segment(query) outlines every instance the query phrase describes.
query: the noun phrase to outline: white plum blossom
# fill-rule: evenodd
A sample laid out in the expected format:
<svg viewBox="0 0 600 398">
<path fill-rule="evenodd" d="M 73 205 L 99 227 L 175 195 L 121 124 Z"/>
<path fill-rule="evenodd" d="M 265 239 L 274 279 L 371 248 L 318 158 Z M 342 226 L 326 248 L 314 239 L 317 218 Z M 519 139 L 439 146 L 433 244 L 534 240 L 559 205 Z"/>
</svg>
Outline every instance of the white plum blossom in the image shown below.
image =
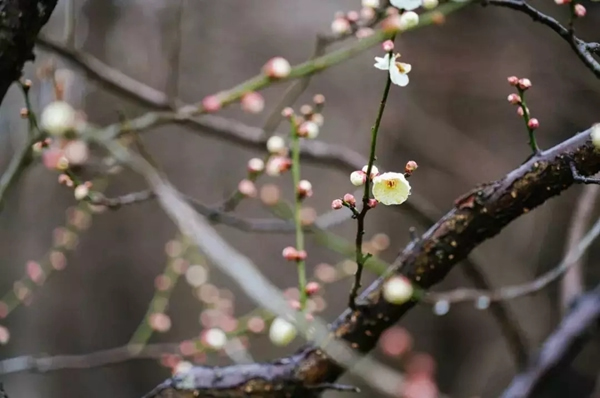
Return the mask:
<svg viewBox="0 0 600 398">
<path fill-rule="evenodd" d="M 280 346 L 284 346 L 290 343 L 297 336 L 297 331 L 295 327 L 290 323 L 281 317 L 277 317 L 272 323 L 270 327 L 269 333 L 269 337 L 273 344 Z"/>
<path fill-rule="evenodd" d="M 406 277 L 402 276 L 395 276 L 390 279 L 384 283 L 383 290 L 383 295 L 386 301 L 395 304 L 402 304 L 408 301 L 412 298 L 414 291 L 411 283 Z"/>
<path fill-rule="evenodd" d="M 400 29 L 401 31 L 405 31 L 415 27 L 419 24 L 419 18 L 418 14 L 412 11 L 408 11 L 408 12 L 403 13 L 400 18 Z"/>
<path fill-rule="evenodd" d="M 54 136 L 61 136 L 73 130 L 76 124 L 76 112 L 72 106 L 63 101 L 54 101 L 45 107 L 40 117 L 40 125 L 41 129 Z"/>
<path fill-rule="evenodd" d="M 411 70 L 411 65 L 406 63 L 396 62 L 396 60 L 401 54 L 394 54 L 390 60 L 390 54 L 386 54 L 383 58 L 379 57 L 375 57 L 376 64 L 374 64 L 375 68 L 382 70 L 388 70 L 392 83 L 402 87 L 406 86 L 409 82 L 408 74 Z"/>
<path fill-rule="evenodd" d="M 415 9 L 421 6 L 422 4 L 422 0 L 390 0 L 391 5 L 399 9 L 403 9 L 407 11 L 410 11 Z"/>
<path fill-rule="evenodd" d="M 398 205 L 404 203 L 408 198 L 411 192 L 410 184 L 402 173 L 386 172 L 373 178 L 373 183 L 372 192 L 375 199 L 385 205 Z"/>
</svg>

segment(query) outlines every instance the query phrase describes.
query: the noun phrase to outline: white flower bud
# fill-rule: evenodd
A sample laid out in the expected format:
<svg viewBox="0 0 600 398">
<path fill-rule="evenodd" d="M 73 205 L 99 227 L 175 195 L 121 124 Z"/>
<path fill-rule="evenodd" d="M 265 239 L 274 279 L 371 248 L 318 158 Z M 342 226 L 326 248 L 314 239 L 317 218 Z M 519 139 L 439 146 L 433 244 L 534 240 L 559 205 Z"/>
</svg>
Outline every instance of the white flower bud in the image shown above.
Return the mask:
<svg viewBox="0 0 600 398">
<path fill-rule="evenodd" d="M 419 15 L 412 11 L 408 11 L 408 12 L 403 13 L 400 18 L 400 22 L 401 28 L 402 31 L 407 30 L 413 28 L 418 25 L 419 21 Z"/>
<path fill-rule="evenodd" d="M 371 173 L 370 177 L 373 178 L 379 174 L 379 172 L 378 168 L 374 165 L 372 165 L 371 169 Z M 368 165 L 365 165 L 362 169 L 363 172 L 366 173 L 367 173 L 368 169 Z"/>
<path fill-rule="evenodd" d="M 268 140 L 266 145 L 269 152 L 273 154 L 279 154 L 286 149 L 286 145 L 284 140 L 282 137 L 278 136 L 273 136 L 268 139 Z"/>
<path fill-rule="evenodd" d="M 391 303 L 396 304 L 403 304 L 411 299 L 414 291 L 412 285 L 408 279 L 401 276 L 397 276 L 393 277 L 386 282 L 383 287 L 383 295 L 385 300 Z"/>
<path fill-rule="evenodd" d="M 303 137 L 310 138 L 308 139 L 313 139 L 317 137 L 319 133 L 319 127 L 316 122 L 310 121 L 305 121 L 299 126 L 298 130 L 298 134 Z"/>
<path fill-rule="evenodd" d="M 74 191 L 74 195 L 77 200 L 82 200 L 87 197 L 89 193 L 89 189 L 87 185 L 83 184 L 81 184 L 76 187 Z"/>
<path fill-rule="evenodd" d="M 253 158 L 248 161 L 248 169 L 250 172 L 257 173 L 262 172 L 264 169 L 265 165 L 263 160 L 259 158 Z"/>
<path fill-rule="evenodd" d="M 273 344 L 279 346 L 283 346 L 287 345 L 292 341 L 293 341 L 297 334 L 297 330 L 292 324 L 280 317 L 277 317 L 272 323 L 270 327 L 269 333 L 269 337 Z"/>
<path fill-rule="evenodd" d="M 350 177 L 351 183 L 355 186 L 361 186 L 365 184 L 366 180 L 366 176 L 365 172 L 361 171 L 355 171 L 351 173 Z"/>
<path fill-rule="evenodd" d="M 349 21 L 345 18 L 344 17 L 340 17 L 334 19 L 331 25 L 331 29 L 334 34 L 338 35 L 343 34 L 349 32 L 351 28 L 350 25 Z"/>
<path fill-rule="evenodd" d="M 73 130 L 76 124 L 76 112 L 71 105 L 62 101 L 55 101 L 46 106 L 40 117 L 40 128 L 50 134 L 56 136 L 61 136 Z"/>
<path fill-rule="evenodd" d="M 213 329 L 206 330 L 203 335 L 203 340 L 206 345 L 211 348 L 215 350 L 220 350 L 226 345 L 227 341 L 227 336 L 223 330 L 216 328 L 211 328 Z"/>
</svg>

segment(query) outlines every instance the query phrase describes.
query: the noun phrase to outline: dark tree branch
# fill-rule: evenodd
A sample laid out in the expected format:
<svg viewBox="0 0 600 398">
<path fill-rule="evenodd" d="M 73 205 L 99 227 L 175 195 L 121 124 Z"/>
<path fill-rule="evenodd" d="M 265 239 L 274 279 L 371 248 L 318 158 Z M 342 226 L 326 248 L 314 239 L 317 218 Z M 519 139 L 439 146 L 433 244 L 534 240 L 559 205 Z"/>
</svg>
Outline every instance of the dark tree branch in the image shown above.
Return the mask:
<svg viewBox="0 0 600 398">
<path fill-rule="evenodd" d="M 587 68 L 591 70 L 597 78 L 600 78 L 600 63 L 592 56 L 597 52 L 600 47 L 600 43 L 588 43 L 574 36 L 570 30 L 562 25 L 555 19 L 539 11 L 531 6 L 523 0 L 483 0 L 482 4 L 487 6 L 487 4 L 509 8 L 522 12 L 530 16 L 533 20 L 542 24 L 548 27 L 555 32 L 562 38 L 567 41 L 580 60 L 584 63 Z"/>
<path fill-rule="evenodd" d="M 589 329 L 597 325 L 600 318 L 600 284 L 594 290 L 579 298 L 574 307 L 557 328 L 548 338 L 538 354 L 531 362 L 528 368 L 522 373 L 517 375 L 501 397 L 504 398 L 521 398 L 534 397 L 547 384 L 551 381 L 553 375 L 557 375 L 569 366 L 576 356 L 582 349 L 586 341 L 590 336 Z"/>
<path fill-rule="evenodd" d="M 536 156 L 498 181 L 484 185 L 463 197 L 461 201 L 417 241 L 411 242 L 395 261 L 387 276 L 379 278 L 359 298 L 360 306 L 354 311 L 347 309 L 331 326 L 331 335 L 343 340 L 363 354 L 373 349 L 383 331 L 395 323 L 417 303 L 411 302 L 396 306 L 385 301 L 382 296 L 382 286 L 390 275 L 401 274 L 422 288 L 427 289 L 441 281 L 456 264 L 463 259 L 479 244 L 497 234 L 512 221 L 565 190 L 574 183 L 569 164 L 572 160 L 583 175 L 591 175 L 600 171 L 600 155 L 594 150 L 588 130 Z M 207 393 L 216 396 L 243 396 L 244 392 L 258 396 L 270 397 L 303 396 L 290 387 L 313 385 L 335 381 L 344 371 L 318 348 L 308 345 L 290 357 L 269 363 L 219 368 L 195 367 L 187 379 L 170 379 L 162 386 L 168 390 L 180 390 L 181 396 L 190 397 Z"/>
<path fill-rule="evenodd" d="M 33 50 L 36 38 L 39 32 L 49 19 L 56 5 L 57 0 L 0 0 L 0 102 L 2 101 L 11 84 L 21 77 L 22 69 L 25 63 L 34 59 Z"/>
</svg>

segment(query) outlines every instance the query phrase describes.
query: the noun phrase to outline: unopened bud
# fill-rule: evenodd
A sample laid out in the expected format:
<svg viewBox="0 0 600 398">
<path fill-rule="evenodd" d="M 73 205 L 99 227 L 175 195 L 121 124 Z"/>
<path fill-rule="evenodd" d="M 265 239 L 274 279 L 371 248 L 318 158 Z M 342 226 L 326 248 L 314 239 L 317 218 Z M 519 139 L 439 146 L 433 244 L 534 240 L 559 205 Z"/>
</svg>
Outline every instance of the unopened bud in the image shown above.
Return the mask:
<svg viewBox="0 0 600 398">
<path fill-rule="evenodd" d="M 574 7 L 574 12 L 577 17 L 584 17 L 586 14 L 586 9 L 583 5 L 578 3 Z"/>
<path fill-rule="evenodd" d="M 238 191 L 243 195 L 247 197 L 252 197 L 250 198 L 256 197 L 257 193 L 257 190 L 255 185 L 253 181 L 246 179 L 244 179 L 239 182 L 238 187 Z"/>
<path fill-rule="evenodd" d="M 263 68 L 263 72 L 269 77 L 275 79 L 280 79 L 289 76 L 291 70 L 291 66 L 289 62 L 285 58 L 281 57 L 274 57 L 267 62 Z"/>
<path fill-rule="evenodd" d="M 405 173 L 410 174 L 415 171 L 418 167 L 418 164 L 414 161 L 410 160 L 412 161 L 408 161 L 405 166 Z"/>
<path fill-rule="evenodd" d="M 318 293 L 320 289 L 320 284 L 317 282 L 313 282 L 315 281 L 307 283 L 307 284 L 305 288 L 306 294 L 310 296 L 314 295 Z"/>
<path fill-rule="evenodd" d="M 382 43 L 382 49 L 386 52 L 391 52 L 394 48 L 394 42 L 391 40 L 387 40 Z"/>
<path fill-rule="evenodd" d="M 284 152 L 287 148 L 285 142 L 283 138 L 279 136 L 271 136 L 267 141 L 266 145 L 269 152 L 269 153 L 274 154 L 280 154 Z"/>
<path fill-rule="evenodd" d="M 281 317 L 277 317 L 272 323 L 270 327 L 269 333 L 269 337 L 272 343 L 278 346 L 285 346 L 295 339 L 297 332 L 296 328 L 290 323 Z"/>
<path fill-rule="evenodd" d="M 378 168 L 374 165 L 372 165 L 371 169 L 370 178 L 372 179 L 378 175 L 379 173 L 379 172 Z M 362 172 L 367 173 L 368 169 L 368 165 L 366 165 L 362 168 Z"/>
<path fill-rule="evenodd" d="M 355 171 L 351 173 L 350 177 L 351 183 L 355 186 L 361 186 L 365 184 L 367 178 L 366 177 L 366 173 L 361 170 L 362 171 Z"/>
<path fill-rule="evenodd" d="M 356 205 L 356 201 L 355 196 L 349 193 L 346 193 L 343 198 L 343 201 L 349 205 L 349 206 L 353 207 Z"/>
<path fill-rule="evenodd" d="M 216 95 L 209 95 L 202 100 L 202 106 L 204 110 L 208 113 L 212 113 L 216 112 L 220 110 L 222 105 L 220 100 L 219 99 Z"/>
<path fill-rule="evenodd" d="M 265 166 L 264 162 L 262 159 L 258 158 L 253 158 L 248 161 L 247 169 L 248 168 L 249 173 L 259 173 L 263 171 Z"/>
<path fill-rule="evenodd" d="M 340 199 L 336 199 L 332 201 L 331 208 L 334 210 L 338 210 L 342 208 L 343 206 L 343 201 Z M 599 135 L 599 143 L 600 141 L 600 133 Z"/>
<path fill-rule="evenodd" d="M 241 105 L 243 110 L 249 113 L 256 114 L 262 112 L 265 106 L 265 102 L 263 96 L 256 92 L 249 92 L 244 95 L 241 99 Z"/>
<path fill-rule="evenodd" d="M 511 76 L 507 78 L 508 83 L 512 86 L 517 86 L 519 81 L 518 77 L 514 76 Z"/>
<path fill-rule="evenodd" d="M 518 94 L 512 93 L 507 98 L 508 102 L 514 105 L 520 104 L 521 102 L 521 98 Z"/>
<path fill-rule="evenodd" d="M 287 246 L 289 247 L 284 248 L 282 252 L 282 255 L 286 260 L 291 261 L 296 261 L 298 257 L 298 253 L 297 249 L 291 246 Z"/>
<path fill-rule="evenodd" d="M 401 276 L 395 276 L 390 279 L 384 283 L 383 290 L 383 295 L 385 300 L 393 304 L 402 304 L 410 300 L 414 292 L 412 285 L 409 280 L 405 277 Z"/>
<path fill-rule="evenodd" d="M 306 138 L 313 139 L 317 137 L 319 133 L 319 127 L 315 122 L 309 121 L 305 121 L 299 126 L 298 131 L 298 135 Z"/>
<path fill-rule="evenodd" d="M 89 193 L 89 189 L 87 185 L 83 184 L 81 184 L 76 187 L 74 191 L 74 195 L 77 200 L 82 200 L 87 197 Z"/>
<path fill-rule="evenodd" d="M 527 124 L 530 129 L 534 130 L 538 128 L 539 128 L 539 123 L 538 119 L 534 118 L 533 118 L 529 120 Z"/>
<path fill-rule="evenodd" d="M 333 33 L 337 35 L 341 35 L 350 32 L 351 28 L 350 22 L 346 18 L 342 17 L 339 17 L 334 19 L 331 25 L 331 29 Z"/>
<path fill-rule="evenodd" d="M 367 206 L 370 208 L 375 208 L 377 206 L 378 202 L 376 199 L 372 198 L 370 198 L 367 203 Z"/>
<path fill-rule="evenodd" d="M 530 80 L 526 78 L 523 78 L 518 81 L 518 86 L 521 90 L 525 90 L 529 89 L 532 85 L 531 81 Z"/>
<path fill-rule="evenodd" d="M 300 198 L 302 198 L 311 197 L 313 193 L 312 188 L 312 184 L 307 180 L 302 180 L 298 182 L 297 192 Z"/>
<path fill-rule="evenodd" d="M 413 11 L 409 11 L 404 13 L 400 16 L 400 25 L 401 25 L 400 29 L 403 31 L 411 29 L 415 27 L 419 24 L 419 18 L 418 14 Z"/>
</svg>

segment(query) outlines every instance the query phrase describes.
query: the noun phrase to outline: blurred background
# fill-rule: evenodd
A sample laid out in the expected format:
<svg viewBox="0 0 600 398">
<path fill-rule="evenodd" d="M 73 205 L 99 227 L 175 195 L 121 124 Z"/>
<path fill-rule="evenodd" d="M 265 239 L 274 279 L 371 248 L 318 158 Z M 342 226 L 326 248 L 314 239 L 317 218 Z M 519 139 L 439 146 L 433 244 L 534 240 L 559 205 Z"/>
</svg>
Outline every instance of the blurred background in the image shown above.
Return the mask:
<svg viewBox="0 0 600 398">
<path fill-rule="evenodd" d="M 57 173 L 36 162 L 9 193 L 0 216 L 0 294 L 18 291 L 24 301 L 0 322 L 11 337 L 0 349 L 0 360 L 22 355 L 86 354 L 127 344 L 135 333 L 148 333 L 146 314 L 166 266 L 202 265 L 204 292 L 184 275 L 172 290 L 166 311 L 170 325 L 148 337 L 150 343 L 176 343 L 199 336 L 210 322 L 200 322 L 207 309 L 219 308 L 238 318 L 255 308 L 233 283 L 195 253 L 183 253 L 176 228 L 154 201 L 95 214 L 75 201 L 72 191 L 57 183 Z M 497 179 L 521 164 L 529 154 L 526 129 L 506 98 L 512 91 L 506 76 L 528 77 L 534 84 L 527 97 L 531 113 L 541 121 L 537 142 L 546 149 L 599 121 L 600 85 L 557 34 L 516 11 L 475 5 L 450 16 L 442 26 L 432 26 L 401 36 L 395 41 L 404 61 L 413 65 L 408 87 L 392 89 L 380 134 L 377 165 L 386 170 L 402 170 L 407 160 L 416 160 L 420 167 L 412 178 L 413 191 L 433 205 L 438 217 L 450 209 L 454 199 L 479 183 Z M 296 65 L 311 56 L 316 34 L 329 31 L 335 11 L 360 10 L 360 0 L 237 0 L 73 0 L 75 49 L 94 56 L 123 73 L 189 103 L 253 77 L 270 57 L 283 56 Z M 498 396 L 516 371 L 508 346 L 491 314 L 469 304 L 453 305 L 447 315 L 437 317 L 428 306 L 419 306 L 403 318 L 387 346 L 382 343 L 374 356 L 399 371 L 411 366 L 426 368 L 442 392 L 453 397 Z M 143 142 L 173 183 L 182 191 L 209 205 L 228 197 L 244 176 L 247 160 L 264 154 L 179 126 L 165 126 L 143 134 Z M 525 281 L 555 266 L 564 253 L 568 227 L 582 187 L 576 186 L 510 225 L 500 235 L 479 247 L 473 255 L 494 287 Z M 367 154 L 370 132 L 385 81 L 381 72 L 372 67 L 374 56 L 382 55 L 379 46 L 316 76 L 295 107 L 308 103 L 317 92 L 327 97 L 320 139 Z M 171 374 L 167 359 L 133 360 L 102 367 L 58 370 L 46 373 L 24 372 L 0 376 L 11 397 L 139 397 Z M 24 75 L 33 81 L 32 98 L 34 108 L 39 110 L 52 99 L 52 90 L 39 77 L 39 68 L 52 59 L 58 68 L 74 72 L 65 97 L 93 123 L 104 125 L 144 113 L 146 109 L 111 92 L 74 65 L 54 53 L 37 50 L 37 61 L 27 66 Z M 296 286 L 296 271 L 280 257 L 282 248 L 293 243 L 293 234 L 256 235 L 217 225 L 218 231 L 282 289 Z M 366 238 L 376 245 L 385 260 L 392 261 L 409 240 L 408 230 L 413 225 L 420 234 L 430 226 L 419 223 L 407 209 L 380 206 L 368 216 Z M 555 284 L 539 294 L 507 303 L 532 349 L 536 349 L 560 320 L 561 311 Z M 349 172 L 303 163 L 302 175 L 313 183 L 315 195 L 304 203 L 320 214 L 329 210 L 331 201 L 351 190 Z M 5 169 L 13 153 L 25 142 L 27 123 L 18 116 L 24 100 L 15 86 L 0 107 L 0 168 Z M 331 322 L 345 307 L 351 279 L 342 277 L 324 290 L 320 316 Z M 288 85 L 284 84 L 265 89 L 266 112 L 250 116 L 234 105 L 220 114 L 260 128 Z M 261 362 L 289 354 L 302 344 L 299 338 L 286 348 L 275 348 L 264 334 L 249 335 L 249 353 Z M 124 171 L 103 180 L 108 197 L 143 189 L 145 183 L 131 172 Z M 314 274 L 320 263 L 337 265 L 343 258 L 308 237 L 308 274 Z M 585 40 L 599 40 L 600 4 L 584 2 L 589 14 L 577 23 L 577 34 Z M 58 270 L 31 293 L 19 283 L 33 260 Z M 68 1 L 61 0 L 42 36 L 62 43 Z M 593 380 L 598 374 L 599 346 L 590 346 L 577 362 L 577 369 Z M 235 212 L 243 216 L 271 217 L 259 199 L 245 200 Z M 471 285 L 458 265 L 436 291 Z M 257 185 L 277 184 L 285 197 L 291 197 L 291 179 L 288 174 L 278 178 L 263 177 Z M 539 0 L 532 4 L 566 22 L 567 9 Z M 196 355 L 197 362 L 212 365 L 232 363 L 226 354 Z M 594 286 L 600 278 L 597 268 L 585 266 L 585 285 Z M 351 240 L 356 226 L 349 221 L 332 231 Z M 378 395 L 350 374 L 343 381 L 363 387 L 362 397 Z M 586 265 L 593 265 L 600 257 L 600 247 L 592 247 Z"/>
</svg>

